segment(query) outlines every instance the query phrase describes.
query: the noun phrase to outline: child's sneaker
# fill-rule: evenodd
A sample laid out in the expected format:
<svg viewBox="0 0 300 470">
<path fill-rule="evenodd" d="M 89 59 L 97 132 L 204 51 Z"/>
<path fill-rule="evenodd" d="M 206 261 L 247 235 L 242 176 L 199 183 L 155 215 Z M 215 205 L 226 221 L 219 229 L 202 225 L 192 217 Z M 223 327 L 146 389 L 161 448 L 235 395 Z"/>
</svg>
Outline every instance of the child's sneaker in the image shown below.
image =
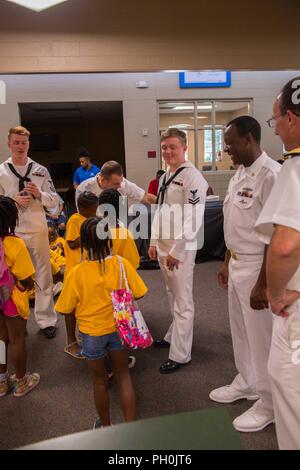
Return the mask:
<svg viewBox="0 0 300 470">
<path fill-rule="evenodd" d="M 15 385 L 14 375 L 10 375 L 12 376 L 7 376 L 5 379 L 0 382 L 0 397 L 3 397 L 13 389 Z"/>
<path fill-rule="evenodd" d="M 130 369 L 134 367 L 136 363 L 136 358 L 133 356 L 128 356 L 128 368 Z M 107 372 L 108 374 L 108 378 L 110 379 L 112 378 L 114 374 L 112 370 L 108 370 Z"/>
<path fill-rule="evenodd" d="M 21 397 L 25 395 L 35 388 L 39 383 L 40 381 L 40 375 L 37 373 L 27 373 L 23 378 L 19 379 L 16 378 L 15 381 L 14 393 L 12 394 L 16 397 Z"/>
<path fill-rule="evenodd" d="M 53 297 L 57 296 L 61 291 L 63 287 L 63 283 L 59 281 L 58 283 L 57 281 L 57 283 L 53 285 Z"/>
<path fill-rule="evenodd" d="M 133 356 L 128 356 L 128 368 L 130 369 L 134 367 L 136 363 L 136 358 Z"/>
<path fill-rule="evenodd" d="M 94 422 L 93 426 L 93 430 L 95 430 L 102 427 L 102 425 L 99 417 L 97 417 Z"/>
</svg>

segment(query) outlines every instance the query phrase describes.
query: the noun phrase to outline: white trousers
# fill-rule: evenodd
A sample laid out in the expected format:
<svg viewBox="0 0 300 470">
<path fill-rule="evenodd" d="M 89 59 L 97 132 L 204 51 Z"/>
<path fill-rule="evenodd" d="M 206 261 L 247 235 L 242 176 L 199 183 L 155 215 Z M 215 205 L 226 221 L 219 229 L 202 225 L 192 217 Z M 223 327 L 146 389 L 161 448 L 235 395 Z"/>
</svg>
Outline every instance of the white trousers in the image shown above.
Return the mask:
<svg viewBox="0 0 300 470">
<path fill-rule="evenodd" d="M 263 260 L 263 256 L 241 256 L 241 260 L 230 259 L 229 268 L 228 300 L 229 310 L 229 315 L 233 346 L 235 362 L 236 367 L 239 373 L 235 378 L 232 384 L 237 390 L 252 393 L 256 392 L 260 398 L 259 405 L 263 412 L 273 417 L 273 409 L 271 387 L 267 366 L 271 344 L 273 316 L 270 309 L 259 310 L 255 310 L 250 307 L 250 297 L 251 291 L 257 280 Z"/>
<path fill-rule="evenodd" d="M 298 299 L 288 310 L 290 314 L 289 317 L 285 318 L 274 316 L 274 321 L 272 342 L 268 367 L 271 379 L 274 406 L 276 430 L 279 448 L 283 450 L 300 450 L 300 303 Z"/>
<path fill-rule="evenodd" d="M 29 252 L 36 271 L 35 278 L 37 283 L 35 295 L 35 308 L 34 313 L 37 324 L 42 329 L 47 327 L 56 325 L 57 315 L 54 309 L 53 297 L 52 293 L 53 285 L 52 275 L 50 261 L 50 253 L 48 237 L 48 232 L 47 230 L 37 233 L 17 233 L 24 240 Z"/>
<path fill-rule="evenodd" d="M 179 363 L 188 363 L 191 359 L 191 353 L 193 338 L 194 308 L 193 293 L 193 274 L 195 262 L 196 250 L 187 251 L 185 253 L 185 257 L 184 261 L 179 263 L 179 268 L 171 271 L 167 268 L 165 263 L 166 257 L 162 256 L 158 257 L 160 267 L 165 281 L 172 318 L 172 322 L 164 338 L 164 339 L 170 343 L 169 358 Z"/>
</svg>

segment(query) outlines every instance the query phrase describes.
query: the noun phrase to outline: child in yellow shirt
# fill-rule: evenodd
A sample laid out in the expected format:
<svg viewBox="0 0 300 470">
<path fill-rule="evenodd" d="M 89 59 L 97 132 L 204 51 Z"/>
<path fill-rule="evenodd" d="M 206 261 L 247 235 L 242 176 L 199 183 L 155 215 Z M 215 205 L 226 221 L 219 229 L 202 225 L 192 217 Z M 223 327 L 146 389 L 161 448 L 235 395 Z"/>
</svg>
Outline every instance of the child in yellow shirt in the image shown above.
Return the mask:
<svg viewBox="0 0 300 470">
<path fill-rule="evenodd" d="M 69 219 L 67 223 L 66 229 L 65 242 L 65 255 L 66 261 L 65 276 L 70 270 L 70 269 L 80 263 L 81 259 L 80 242 L 80 228 L 83 222 L 88 218 L 96 215 L 96 211 L 98 206 L 98 199 L 96 195 L 90 192 L 86 191 L 81 193 L 78 199 L 77 203 L 78 209 L 78 213 L 73 214 Z"/>
<path fill-rule="evenodd" d="M 30 290 L 33 286 L 33 281 L 32 277 L 35 272 L 29 253 L 23 240 L 14 235 L 16 226 L 18 219 L 18 211 L 15 201 L 8 197 L 0 196 L 0 227 L 1 259 L 4 256 L 3 270 L 8 267 L 15 280 L 15 284 L 11 290 L 7 290 L 6 295 L 6 299 L 2 295 L 3 306 L 0 312 L 0 345 L 5 344 L 6 357 L 8 346 L 10 349 L 10 355 L 15 371 L 15 375 L 9 377 L 5 361 L 0 361 L 0 397 L 5 396 L 12 388 L 15 397 L 20 397 L 25 395 L 38 385 L 40 378 L 39 373 L 26 373 L 26 343 L 25 339 L 26 331 L 26 321 L 30 314 L 27 290 Z M 13 309 L 8 312 L 6 306 L 8 302 L 12 303 Z"/>
<path fill-rule="evenodd" d="M 49 245 L 51 250 L 56 251 L 61 255 L 64 256 L 64 253 L 65 239 L 59 236 L 56 227 L 57 226 L 53 223 L 52 223 L 48 225 L 48 231 Z"/>
<path fill-rule="evenodd" d="M 122 256 L 130 262 L 134 269 L 139 268 L 140 258 L 135 242 L 131 233 L 122 223 L 119 219 L 120 213 L 120 208 L 124 200 L 120 193 L 115 189 L 110 188 L 104 190 L 99 197 L 99 206 L 98 211 L 102 214 L 106 213 L 106 219 L 108 223 L 112 241 L 112 254 Z M 129 368 L 133 368 L 136 362 L 136 357 L 130 354 L 128 365 Z M 107 370 L 109 378 L 112 378 L 113 374 L 109 362 L 107 365 Z"/>
<path fill-rule="evenodd" d="M 120 207 L 123 199 L 120 193 L 114 189 L 106 189 L 99 195 L 99 209 L 100 213 L 107 212 L 107 218 L 112 240 L 112 251 L 114 255 L 119 255 L 127 259 L 136 270 L 139 266 L 140 258 L 135 242 L 131 233 L 119 220 L 120 212 Z"/>
<path fill-rule="evenodd" d="M 61 293 L 55 307 L 58 312 L 67 316 L 74 315 L 78 321 L 78 325 L 82 340 L 82 354 L 88 361 L 88 365 L 92 375 L 94 390 L 95 405 L 100 419 L 96 420 L 94 427 L 110 425 L 108 381 L 105 360 L 108 353 L 111 357 L 112 366 L 117 379 L 121 400 L 123 413 L 125 421 L 132 421 L 135 416 L 135 396 L 128 366 L 128 353 L 122 344 L 118 334 L 113 314 L 113 307 L 111 297 L 111 291 L 120 288 L 120 268 L 117 256 L 111 256 L 111 244 L 109 238 L 100 239 L 97 235 L 97 226 L 100 220 L 97 216 L 86 220 L 81 227 L 81 241 L 82 249 L 86 249 L 88 254 L 88 260 L 82 262 L 73 268 L 67 276 Z M 126 259 L 122 259 L 124 266 L 129 286 L 135 298 L 139 298 L 145 295 L 148 289 L 133 267 Z"/>
<path fill-rule="evenodd" d="M 67 275 L 73 267 L 80 263 L 82 258 L 86 258 L 86 253 L 81 254 L 80 243 L 80 229 L 83 222 L 89 217 L 95 216 L 98 205 L 98 199 L 96 195 L 85 190 L 78 198 L 77 204 L 78 208 L 78 213 L 73 214 L 69 219 L 66 226 L 65 243 L 65 256 L 66 262 L 64 278 L 66 279 Z M 67 337 L 67 344 L 63 351 L 78 359 L 83 359 L 81 352 L 81 348 L 77 342 L 75 333 L 76 331 L 76 321 L 74 317 L 65 317 L 65 321 Z"/>
</svg>

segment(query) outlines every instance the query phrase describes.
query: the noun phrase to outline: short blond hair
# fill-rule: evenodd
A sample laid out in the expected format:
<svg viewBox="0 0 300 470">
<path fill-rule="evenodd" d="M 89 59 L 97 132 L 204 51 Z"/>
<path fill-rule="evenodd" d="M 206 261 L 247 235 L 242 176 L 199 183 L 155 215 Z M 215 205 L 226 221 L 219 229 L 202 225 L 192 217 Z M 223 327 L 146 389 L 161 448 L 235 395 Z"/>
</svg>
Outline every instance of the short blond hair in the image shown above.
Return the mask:
<svg viewBox="0 0 300 470">
<path fill-rule="evenodd" d="M 11 135 L 14 134 L 28 136 L 29 138 L 30 134 L 30 133 L 25 127 L 21 126 L 16 126 L 9 129 L 8 137 L 8 140 L 10 140 Z"/>
<path fill-rule="evenodd" d="M 160 143 L 169 138 L 174 137 L 178 138 L 182 144 L 182 145 L 186 146 L 187 144 L 187 140 L 185 132 L 177 128 L 169 128 L 161 134 L 160 139 Z"/>
</svg>

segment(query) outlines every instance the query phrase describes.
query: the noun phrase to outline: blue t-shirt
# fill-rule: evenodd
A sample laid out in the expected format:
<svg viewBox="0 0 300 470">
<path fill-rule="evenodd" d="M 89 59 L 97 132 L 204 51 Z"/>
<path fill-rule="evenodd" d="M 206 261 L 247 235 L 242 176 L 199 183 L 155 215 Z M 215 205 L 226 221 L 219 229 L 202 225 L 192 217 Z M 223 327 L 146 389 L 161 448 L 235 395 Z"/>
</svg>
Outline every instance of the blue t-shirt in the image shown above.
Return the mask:
<svg viewBox="0 0 300 470">
<path fill-rule="evenodd" d="M 100 172 L 100 168 L 93 164 L 90 169 L 85 169 L 82 167 L 77 168 L 74 174 L 73 179 L 73 183 L 78 185 L 84 181 L 90 178 L 95 176 L 96 174 Z"/>
</svg>

